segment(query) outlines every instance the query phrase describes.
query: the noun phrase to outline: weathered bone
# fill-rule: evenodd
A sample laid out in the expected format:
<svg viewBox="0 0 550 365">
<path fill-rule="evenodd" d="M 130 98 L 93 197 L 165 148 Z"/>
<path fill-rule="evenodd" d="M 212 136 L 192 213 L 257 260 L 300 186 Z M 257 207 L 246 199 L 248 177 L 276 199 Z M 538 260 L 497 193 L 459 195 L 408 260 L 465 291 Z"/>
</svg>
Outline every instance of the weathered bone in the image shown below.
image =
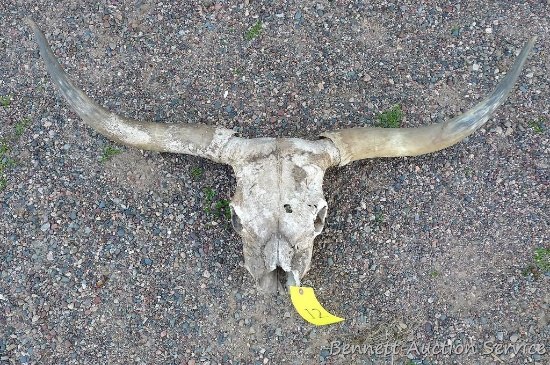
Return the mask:
<svg viewBox="0 0 550 365">
<path fill-rule="evenodd" d="M 162 152 L 183 153 L 208 158 L 216 162 L 227 163 L 221 151 L 226 143 L 232 138 L 241 139 L 233 136 L 235 132 L 225 128 L 218 128 L 201 124 L 190 124 L 184 123 L 170 124 L 136 121 L 113 113 L 102 107 L 90 98 L 71 81 L 58 62 L 43 34 L 34 21 L 26 19 L 27 23 L 34 29 L 36 39 L 40 47 L 42 56 L 53 81 L 67 101 L 84 122 L 101 134 L 112 140 L 128 146 L 146 150 L 152 150 Z"/>
<path fill-rule="evenodd" d="M 237 181 L 236 191 L 231 201 L 232 224 L 243 240 L 243 251 L 245 266 L 263 290 L 274 291 L 279 287 L 278 272 L 282 270 L 287 274 L 287 285 L 298 285 L 310 266 L 314 239 L 323 230 L 327 208 L 322 189 L 323 176 L 327 168 L 363 158 L 418 155 L 443 149 L 460 141 L 486 122 L 511 91 L 534 44 L 535 37 L 526 44 L 509 74 L 501 82 L 489 97 L 462 115 L 443 123 L 417 128 L 403 129 L 357 128 L 322 133 L 323 139 L 312 141 L 288 138 L 265 138 L 247 139 L 235 137 L 232 130 L 196 124 L 166 124 L 135 121 L 115 114 L 98 105 L 73 84 L 56 59 L 43 34 L 34 22 L 29 19 L 27 21 L 33 29 L 48 71 L 62 94 L 84 122 L 108 138 L 132 147 L 156 151 L 192 154 L 233 166 Z"/>
<path fill-rule="evenodd" d="M 500 105 L 504 102 L 511 91 L 536 40 L 534 36 L 523 48 L 511 70 L 488 97 L 466 112 L 454 118 L 444 122 L 416 128 L 375 128 L 369 127 L 355 128 L 326 132 L 321 135 L 333 141 L 341 154 L 340 167 L 352 161 L 369 158 L 380 157 L 414 156 L 437 151 L 453 145 L 457 143 L 472 133 L 486 122 Z"/>
<path fill-rule="evenodd" d="M 277 267 L 287 273 L 287 285 L 299 285 L 301 279 L 309 269 L 313 247 L 313 240 L 323 229 L 327 208 L 322 189 L 323 176 L 327 168 L 339 163 L 339 153 L 330 140 L 309 141 L 300 139 L 288 139 L 260 138 L 249 140 L 249 144 L 236 144 L 230 148 L 233 156 L 231 163 L 237 179 L 237 187 L 230 204 L 232 216 L 232 226 L 242 236 L 245 266 L 257 281 L 260 287 L 268 292 L 277 289 Z"/>
</svg>

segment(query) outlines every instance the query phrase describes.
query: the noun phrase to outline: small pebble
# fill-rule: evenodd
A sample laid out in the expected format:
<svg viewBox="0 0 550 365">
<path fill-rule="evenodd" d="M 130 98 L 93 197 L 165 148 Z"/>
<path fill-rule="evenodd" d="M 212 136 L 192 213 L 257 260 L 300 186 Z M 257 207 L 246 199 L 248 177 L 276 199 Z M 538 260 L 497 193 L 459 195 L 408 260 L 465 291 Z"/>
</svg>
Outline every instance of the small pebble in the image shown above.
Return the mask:
<svg viewBox="0 0 550 365">
<path fill-rule="evenodd" d="M 433 335 L 433 327 L 431 323 L 427 322 L 424 327 L 426 334 L 430 336 Z"/>
</svg>

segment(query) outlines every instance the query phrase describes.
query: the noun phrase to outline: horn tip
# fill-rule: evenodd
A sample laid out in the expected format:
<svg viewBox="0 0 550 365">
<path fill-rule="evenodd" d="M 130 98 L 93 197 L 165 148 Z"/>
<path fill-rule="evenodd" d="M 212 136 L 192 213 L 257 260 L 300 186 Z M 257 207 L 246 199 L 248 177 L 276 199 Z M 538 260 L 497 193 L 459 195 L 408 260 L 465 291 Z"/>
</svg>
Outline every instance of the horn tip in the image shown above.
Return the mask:
<svg viewBox="0 0 550 365">
<path fill-rule="evenodd" d="M 37 27 L 36 23 L 34 21 L 31 17 L 25 17 L 24 19 L 23 17 L 23 22 L 30 26 L 34 28 Z"/>
<path fill-rule="evenodd" d="M 33 19 L 30 17 L 26 17 L 22 19 L 25 24 L 29 26 L 36 35 L 38 35 L 41 33 L 40 29 Z"/>
</svg>

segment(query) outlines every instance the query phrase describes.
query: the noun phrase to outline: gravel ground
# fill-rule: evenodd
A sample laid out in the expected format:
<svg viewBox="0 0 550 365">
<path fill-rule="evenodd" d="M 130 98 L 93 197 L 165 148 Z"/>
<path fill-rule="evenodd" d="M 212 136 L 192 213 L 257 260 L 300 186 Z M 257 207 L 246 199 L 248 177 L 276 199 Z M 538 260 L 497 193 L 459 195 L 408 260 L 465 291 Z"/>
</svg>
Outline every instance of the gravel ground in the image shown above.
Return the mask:
<svg viewBox="0 0 550 365">
<path fill-rule="evenodd" d="M 550 364 L 550 275 L 533 250 L 550 247 L 549 191 L 550 3 L 546 0 L 514 1 L 354 1 L 265 1 L 66 1 L 60 2 L 3 0 L 0 9 L 0 134 L 2 141 L 0 182 L 7 184 L 0 192 L 0 364 L 502 364 Z M 401 125 L 411 127 L 442 121 L 467 109 L 491 90 L 513 62 L 518 51 L 532 34 L 540 37 L 515 90 L 487 125 L 458 145 L 433 154 L 411 158 L 364 160 L 328 172 L 324 187 L 330 210 L 324 232 L 316 241 L 312 267 L 303 284 L 315 288 L 319 300 L 331 312 L 347 320 L 327 327 L 313 327 L 298 316 L 286 295 L 259 294 L 243 265 L 240 239 L 228 226 L 227 217 L 204 209 L 230 198 L 235 182 L 231 169 L 200 158 L 135 150 L 114 144 L 86 127 L 62 99 L 48 77 L 32 34 L 20 19 L 30 15 L 39 23 L 67 72 L 98 102 L 117 112 L 142 120 L 200 122 L 233 128 L 246 137 L 289 136 L 313 139 L 324 130 L 371 124 L 378 114 L 400 103 L 406 116 Z M 403 344 L 390 354 L 370 353 L 367 346 Z M 342 354 L 345 345 L 362 345 L 360 353 Z M 249 31 L 260 20 L 263 26 L 258 33 Z M 217 193 L 210 201 L 204 189 Z"/>
</svg>

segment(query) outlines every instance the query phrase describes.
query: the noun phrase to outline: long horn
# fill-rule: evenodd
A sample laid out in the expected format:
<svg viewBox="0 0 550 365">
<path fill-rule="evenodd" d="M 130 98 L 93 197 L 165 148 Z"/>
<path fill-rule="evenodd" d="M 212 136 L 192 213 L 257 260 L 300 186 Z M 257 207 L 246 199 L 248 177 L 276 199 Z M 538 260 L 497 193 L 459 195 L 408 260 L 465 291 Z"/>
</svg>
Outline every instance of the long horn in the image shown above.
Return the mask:
<svg viewBox="0 0 550 365">
<path fill-rule="evenodd" d="M 171 124 L 136 121 L 113 113 L 101 106 L 91 99 L 80 89 L 74 85 L 57 60 L 46 40 L 45 36 L 33 20 L 26 19 L 27 23 L 32 27 L 47 69 L 62 95 L 84 122 L 107 138 L 125 145 L 141 149 L 177 153 L 183 153 L 208 158 L 216 162 L 228 163 L 229 157 L 223 153 L 224 147 L 231 139 L 241 139 L 233 136 L 235 132 L 225 128 L 219 128 L 198 124 L 189 124 L 185 123 Z"/>
<path fill-rule="evenodd" d="M 322 133 L 321 137 L 329 138 L 340 151 L 341 157 L 339 167 L 353 161 L 366 158 L 383 157 L 413 156 L 437 151 L 453 145 L 465 138 L 485 123 L 505 100 L 512 89 L 537 38 L 533 37 L 523 48 L 512 68 L 504 79 L 500 82 L 495 91 L 485 99 L 463 114 L 445 122 L 417 128 L 374 128 L 370 127 L 352 128 Z"/>
</svg>

